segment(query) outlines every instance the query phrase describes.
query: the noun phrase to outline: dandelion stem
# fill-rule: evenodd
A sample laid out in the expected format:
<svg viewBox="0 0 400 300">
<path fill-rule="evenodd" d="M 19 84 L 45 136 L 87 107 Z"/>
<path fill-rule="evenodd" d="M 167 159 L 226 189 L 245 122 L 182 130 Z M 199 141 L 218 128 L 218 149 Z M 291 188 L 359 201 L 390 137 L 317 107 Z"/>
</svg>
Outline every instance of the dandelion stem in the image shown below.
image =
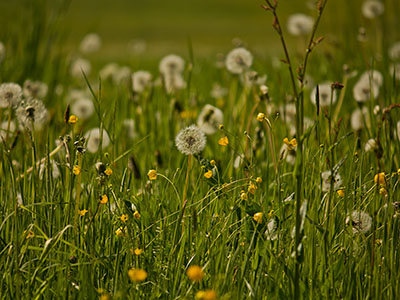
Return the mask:
<svg viewBox="0 0 400 300">
<path fill-rule="evenodd" d="M 192 156 L 193 155 L 189 154 L 188 157 L 187 169 L 185 182 L 182 199 L 182 225 L 184 222 L 184 212 L 186 205 L 187 200 L 186 199 L 188 186 L 189 182 L 189 178 L 191 165 L 191 160 Z"/>
</svg>

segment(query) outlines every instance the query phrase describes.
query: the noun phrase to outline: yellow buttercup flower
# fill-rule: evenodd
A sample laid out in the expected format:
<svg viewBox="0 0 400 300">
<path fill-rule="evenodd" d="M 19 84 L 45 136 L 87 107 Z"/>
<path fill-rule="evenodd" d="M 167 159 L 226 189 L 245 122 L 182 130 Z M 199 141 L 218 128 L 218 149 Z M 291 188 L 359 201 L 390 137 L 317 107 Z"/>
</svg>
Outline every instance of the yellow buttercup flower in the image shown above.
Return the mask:
<svg viewBox="0 0 400 300">
<path fill-rule="evenodd" d="M 257 177 L 256 180 L 256 181 L 257 184 L 261 184 L 262 182 L 262 178 L 261 177 Z"/>
<path fill-rule="evenodd" d="M 75 124 L 78 120 L 78 118 L 74 115 L 70 115 L 69 120 L 68 118 L 68 123 L 73 124 Z"/>
<path fill-rule="evenodd" d="M 133 214 L 133 215 L 136 219 L 140 219 L 141 216 L 139 212 L 136 210 Z"/>
<path fill-rule="evenodd" d="M 249 185 L 248 190 L 248 192 L 254 195 L 255 193 L 255 191 L 257 188 L 258 187 L 251 182 Z"/>
<path fill-rule="evenodd" d="M 339 189 L 337 192 L 338 196 L 340 197 L 344 197 L 345 193 L 343 189 Z"/>
<path fill-rule="evenodd" d="M 113 172 L 111 168 L 108 167 L 104 172 L 107 176 L 113 175 L 112 174 Z"/>
<path fill-rule="evenodd" d="M 84 210 L 78 210 L 78 214 L 81 216 L 85 216 L 85 214 L 89 211 L 86 209 L 82 209 Z"/>
<path fill-rule="evenodd" d="M 33 231 L 31 230 L 27 233 L 26 238 L 27 239 L 29 239 L 34 237 L 35 235 Z M 24 234 L 26 234 L 26 231 L 24 231 Z"/>
<path fill-rule="evenodd" d="M 207 179 L 211 178 L 213 176 L 213 172 L 210 170 L 208 170 L 204 175 Z"/>
<path fill-rule="evenodd" d="M 139 269 L 133 268 L 129 270 L 128 271 L 128 275 L 131 281 L 135 282 L 139 282 L 144 281 L 147 277 L 148 274 L 147 273 L 145 270 L 138 268 Z"/>
<path fill-rule="evenodd" d="M 101 198 L 100 203 L 102 204 L 106 204 L 108 201 L 108 197 L 105 193 Z"/>
<path fill-rule="evenodd" d="M 148 176 L 150 180 L 156 180 L 157 176 L 157 171 L 153 169 L 152 169 L 148 171 L 147 176 Z"/>
<path fill-rule="evenodd" d="M 261 212 L 257 212 L 259 213 L 255 213 L 253 217 L 253 218 L 257 223 L 261 224 L 262 223 L 263 213 Z"/>
<path fill-rule="evenodd" d="M 197 300 L 215 300 L 217 299 L 217 295 L 215 291 L 213 290 L 201 290 L 196 293 L 195 298 Z"/>
<path fill-rule="evenodd" d="M 241 198 L 241 200 L 247 200 L 248 198 L 247 194 L 245 192 L 241 192 L 240 196 Z"/>
<path fill-rule="evenodd" d="M 125 223 L 128 219 L 129 218 L 127 214 L 123 214 L 122 216 L 121 214 L 120 220 Z"/>
<path fill-rule="evenodd" d="M 134 254 L 137 256 L 138 256 L 142 254 L 144 250 L 142 249 L 137 248 L 134 250 Z"/>
<path fill-rule="evenodd" d="M 289 141 L 289 139 L 288 138 L 284 138 L 283 141 L 287 146 L 289 150 L 293 150 L 297 145 L 297 141 L 296 138 L 294 138 Z"/>
<path fill-rule="evenodd" d="M 215 160 L 211 160 L 210 163 L 212 166 L 215 166 L 216 164 Z"/>
<path fill-rule="evenodd" d="M 385 187 L 381 187 L 379 190 L 379 194 L 386 196 L 387 195 L 387 191 Z"/>
<path fill-rule="evenodd" d="M 120 227 L 115 231 L 117 232 L 115 232 L 117 236 L 124 236 L 126 232 L 125 231 L 125 227 Z"/>
<path fill-rule="evenodd" d="M 79 175 L 81 172 L 81 167 L 79 165 L 75 165 L 73 168 L 73 172 L 75 175 Z"/>
<path fill-rule="evenodd" d="M 227 146 L 229 144 L 229 140 L 227 136 L 220 138 L 218 142 L 219 145 L 223 146 Z"/>
<path fill-rule="evenodd" d="M 378 184 L 382 186 L 385 186 L 386 184 L 385 178 L 385 174 L 386 173 L 382 172 L 377 174 L 374 176 L 374 181 L 377 185 Z"/>
<path fill-rule="evenodd" d="M 204 272 L 202 268 L 200 266 L 196 265 L 193 265 L 188 268 L 186 273 L 189 279 L 194 282 L 198 282 L 202 280 L 204 276 Z"/>
<path fill-rule="evenodd" d="M 260 112 L 261 113 L 258 113 L 257 117 L 257 121 L 262 122 L 263 122 L 265 118 L 265 114 Z"/>
</svg>

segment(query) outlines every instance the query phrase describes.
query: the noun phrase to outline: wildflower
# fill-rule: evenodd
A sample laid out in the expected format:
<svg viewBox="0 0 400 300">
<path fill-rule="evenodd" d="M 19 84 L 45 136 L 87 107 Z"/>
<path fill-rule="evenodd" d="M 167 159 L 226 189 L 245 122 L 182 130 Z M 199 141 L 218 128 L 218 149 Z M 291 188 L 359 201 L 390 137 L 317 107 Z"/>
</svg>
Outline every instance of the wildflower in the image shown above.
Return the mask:
<svg viewBox="0 0 400 300">
<path fill-rule="evenodd" d="M 314 23 L 314 21 L 312 17 L 302 14 L 299 13 L 289 16 L 287 23 L 287 29 L 290 34 L 294 36 L 302 36 L 311 33 Z"/>
<path fill-rule="evenodd" d="M 223 146 L 227 146 L 229 144 L 229 140 L 227 136 L 220 138 L 218 142 L 219 145 Z"/>
<path fill-rule="evenodd" d="M 146 71 L 137 71 L 132 74 L 132 88 L 134 92 L 138 93 L 142 93 L 151 85 L 152 77 L 151 73 L 150 73 Z"/>
<path fill-rule="evenodd" d="M 386 186 L 385 175 L 385 174 L 386 173 L 382 172 L 377 174 L 374 176 L 374 182 L 379 185 L 382 186 Z"/>
<path fill-rule="evenodd" d="M 204 177 L 206 177 L 208 179 L 212 177 L 213 175 L 213 174 L 212 170 L 207 170 L 209 171 L 205 172 Z"/>
<path fill-rule="evenodd" d="M 217 298 L 217 293 L 213 290 L 201 290 L 196 293 L 195 298 L 197 300 L 216 300 Z"/>
<path fill-rule="evenodd" d="M 101 196 L 100 204 L 101 203 L 102 204 L 106 204 L 108 201 L 108 196 L 105 194 Z"/>
<path fill-rule="evenodd" d="M 119 227 L 115 232 L 117 236 L 123 236 L 126 234 L 125 230 L 127 229 L 124 227 Z"/>
<path fill-rule="evenodd" d="M 350 216 L 347 216 L 346 220 L 346 224 L 350 224 L 350 219 L 351 217 L 352 224 L 352 228 L 353 234 L 362 233 L 367 233 L 371 228 L 372 223 L 372 219 L 370 215 L 369 214 L 362 211 L 353 211 Z"/>
<path fill-rule="evenodd" d="M 33 238 L 35 235 L 33 231 L 31 230 L 26 234 L 26 231 L 24 231 L 24 235 L 25 233 L 26 235 L 26 239 L 28 239 Z"/>
<path fill-rule="evenodd" d="M 374 81 L 370 82 L 368 78 L 362 78 L 354 85 L 353 90 L 353 96 L 356 101 L 361 103 L 362 102 L 366 102 L 370 100 L 371 98 L 375 99 L 378 97 L 379 93 L 379 85 L 375 82 Z"/>
<path fill-rule="evenodd" d="M 20 86 L 18 84 L 14 83 L 2 83 L 0 86 L 0 108 L 4 108 L 12 106 L 16 106 L 20 103 L 22 95 L 22 90 Z"/>
<path fill-rule="evenodd" d="M 110 300 L 112 299 L 110 295 L 111 294 L 106 293 L 102 293 L 99 298 L 99 300 Z"/>
<path fill-rule="evenodd" d="M 90 54 L 96 52 L 101 48 L 101 43 L 102 45 L 101 39 L 99 35 L 95 33 L 90 33 L 86 35 L 82 40 L 79 47 L 80 51 L 84 54 Z"/>
<path fill-rule="evenodd" d="M 211 160 L 210 163 L 213 167 L 214 166 L 216 165 L 216 161 L 215 160 Z"/>
<path fill-rule="evenodd" d="M 32 126 L 33 125 L 35 129 L 41 129 L 48 119 L 48 112 L 42 101 L 35 99 L 29 99 L 21 102 L 20 106 L 18 107 L 16 112 L 18 121 L 21 127 L 26 128 L 33 129 Z"/>
<path fill-rule="evenodd" d="M 387 191 L 385 187 L 381 187 L 379 190 L 379 194 L 385 196 L 387 195 Z"/>
<path fill-rule="evenodd" d="M 153 169 L 152 169 L 148 171 L 147 176 L 148 176 L 150 180 L 156 180 L 157 176 L 157 171 Z"/>
<path fill-rule="evenodd" d="M 365 17 L 369 19 L 373 19 L 380 15 L 384 12 L 384 5 L 382 2 L 375 0 L 368 0 L 364 2 L 362 6 L 362 13 L 364 16 Z"/>
<path fill-rule="evenodd" d="M 378 147 L 377 143 L 375 139 L 369 139 L 365 145 L 365 152 L 370 152 L 375 150 L 379 148 Z"/>
<path fill-rule="evenodd" d="M 43 99 L 47 94 L 48 88 L 46 84 L 40 81 L 33 81 L 29 79 L 28 79 L 24 81 L 23 90 L 23 94 L 26 98 L 30 98 Z"/>
<path fill-rule="evenodd" d="M 85 216 L 85 214 L 89 211 L 86 209 L 82 209 L 84 210 L 78 210 L 78 214 L 81 216 Z"/>
<path fill-rule="evenodd" d="M 76 115 L 78 119 L 86 120 L 92 116 L 95 110 L 94 106 L 93 101 L 87 98 L 79 98 L 78 100 L 74 101 L 71 105 L 71 110 L 72 114 Z"/>
<path fill-rule="evenodd" d="M 134 254 L 137 256 L 138 256 L 142 254 L 144 250 L 142 249 L 137 248 L 134 250 Z"/>
<path fill-rule="evenodd" d="M 261 224 L 262 223 L 263 213 L 261 212 L 257 212 L 259 213 L 255 213 L 253 217 L 253 218 L 257 223 Z"/>
<path fill-rule="evenodd" d="M 322 190 L 323 192 L 327 192 L 330 190 L 331 186 L 332 175 L 330 170 L 322 172 L 321 176 L 322 178 Z M 333 176 L 334 176 L 333 181 L 334 186 L 333 189 L 337 189 L 343 184 L 341 176 L 337 173 L 335 172 Z"/>
<path fill-rule="evenodd" d="M 361 109 L 358 108 L 354 110 L 351 116 L 351 126 L 354 131 L 358 131 L 364 128 L 364 119 L 367 124 L 369 123 L 369 115 L 368 110 L 365 106 Z"/>
<path fill-rule="evenodd" d="M 228 91 L 226 88 L 223 87 L 222 88 L 220 84 L 216 83 L 214 83 L 210 94 L 212 98 L 219 99 L 221 99 L 227 95 Z"/>
<path fill-rule="evenodd" d="M 338 196 L 340 197 L 344 197 L 345 193 L 343 189 L 339 189 L 337 192 Z"/>
<path fill-rule="evenodd" d="M 276 218 L 272 218 L 268 221 L 267 226 L 267 228 L 265 232 L 265 237 L 266 235 L 267 240 L 276 240 L 277 238 L 277 231 L 278 225 L 276 220 L 274 219 Z"/>
<path fill-rule="evenodd" d="M 395 61 L 400 59 L 400 41 L 397 41 L 390 47 L 388 53 L 389 51 L 389 56 L 391 60 Z"/>
<path fill-rule="evenodd" d="M 254 195 L 256 190 L 257 190 L 257 186 L 255 185 L 251 182 L 250 183 L 248 188 L 248 192 Z"/>
<path fill-rule="evenodd" d="M 225 63 L 226 67 L 231 73 L 236 74 L 240 74 L 249 69 L 252 64 L 253 60 L 253 56 L 252 55 L 247 49 L 243 48 L 237 48 L 230 51 L 226 57 Z"/>
<path fill-rule="evenodd" d="M 93 153 L 97 152 L 100 146 L 100 130 L 99 128 L 95 128 L 90 130 L 85 134 L 85 138 L 87 141 L 87 150 L 92 153 Z M 103 128 L 102 133 L 102 149 L 106 148 L 110 143 L 110 139 L 106 131 Z"/>
<path fill-rule="evenodd" d="M 260 86 L 264 85 L 267 79 L 267 75 L 260 76 L 258 73 L 258 72 L 252 70 L 244 73 L 244 77 L 242 78 L 241 76 L 242 81 L 244 81 L 245 86 L 249 87 L 256 86 Z"/>
<path fill-rule="evenodd" d="M 74 115 L 70 115 L 68 121 L 68 123 L 73 124 L 74 124 L 78 121 L 78 117 L 77 117 Z"/>
<path fill-rule="evenodd" d="M 294 138 L 289 141 L 289 139 L 288 138 L 284 138 L 283 141 L 287 146 L 288 150 L 293 150 L 296 146 L 297 148 L 297 140 Z"/>
<path fill-rule="evenodd" d="M 257 177 L 256 180 L 256 181 L 257 184 L 261 184 L 262 182 L 262 178 L 261 177 Z"/>
<path fill-rule="evenodd" d="M 70 69 L 70 72 L 73 78 L 79 78 L 83 77 L 82 72 L 87 76 L 91 73 L 91 65 L 89 61 L 85 59 L 81 58 L 77 58 L 76 60 L 72 62 Z"/>
<path fill-rule="evenodd" d="M 222 123 L 223 123 L 224 117 L 224 116 L 223 112 L 219 109 L 211 105 L 207 104 L 203 108 L 200 113 L 197 120 L 197 125 L 205 134 L 210 135 L 214 133 L 218 130 L 218 125 Z"/>
<path fill-rule="evenodd" d="M 262 122 L 265 120 L 265 114 L 260 112 L 261 113 L 258 113 L 257 117 L 257 121 Z"/>
<path fill-rule="evenodd" d="M 180 56 L 172 54 L 166 56 L 160 61 L 159 68 L 160 73 L 166 76 L 173 74 L 179 73 L 183 72 L 185 63 L 183 59 Z"/>
<path fill-rule="evenodd" d="M 75 175 L 79 175 L 81 172 L 81 167 L 79 165 L 75 165 L 73 168 L 73 172 Z"/>
<path fill-rule="evenodd" d="M 383 77 L 382 73 L 377 70 L 374 69 L 370 69 L 361 74 L 360 79 L 362 81 L 371 82 L 375 84 L 379 87 L 381 87 L 383 83 Z"/>
<path fill-rule="evenodd" d="M 189 279 L 194 282 L 198 282 L 202 280 L 204 276 L 204 272 L 203 270 L 200 266 L 196 265 L 192 265 L 187 269 L 186 273 Z"/>
<path fill-rule="evenodd" d="M 120 219 L 124 224 L 128 219 L 129 218 L 127 214 L 122 214 L 120 218 Z"/>
<path fill-rule="evenodd" d="M 105 175 L 110 176 L 111 176 L 113 172 L 111 168 L 109 167 L 108 166 L 104 172 Z"/>
<path fill-rule="evenodd" d="M 134 218 L 139 220 L 141 216 L 139 212 L 136 210 L 133 214 Z"/>
<path fill-rule="evenodd" d="M 327 107 L 336 102 L 336 90 L 332 91 L 334 92 L 332 93 L 331 83 L 322 83 L 322 84 L 318 86 L 319 90 L 319 103 L 320 107 Z M 317 87 L 314 87 L 314 88 L 311 93 L 310 100 L 315 106 L 316 102 L 316 97 Z"/>
<path fill-rule="evenodd" d="M 288 145 L 284 143 L 281 148 L 280 151 L 280 155 L 281 159 L 283 159 L 285 158 L 287 163 L 291 164 L 289 165 L 294 165 L 295 163 L 296 157 L 296 153 L 294 149 L 290 150 Z"/>
<path fill-rule="evenodd" d="M 243 190 L 240 195 L 242 201 L 243 199 L 244 201 L 248 199 L 248 196 L 247 195 Z"/>
<path fill-rule="evenodd" d="M 144 281 L 147 277 L 148 274 L 147 273 L 145 270 L 138 268 L 133 268 L 128 270 L 128 275 L 131 281 L 136 282 L 140 282 Z"/>
<path fill-rule="evenodd" d="M 176 146 L 180 152 L 184 154 L 189 155 L 197 154 L 204 150 L 206 143 L 206 137 L 202 131 L 195 125 L 190 126 L 185 128 L 179 132 L 175 139 Z"/>
</svg>

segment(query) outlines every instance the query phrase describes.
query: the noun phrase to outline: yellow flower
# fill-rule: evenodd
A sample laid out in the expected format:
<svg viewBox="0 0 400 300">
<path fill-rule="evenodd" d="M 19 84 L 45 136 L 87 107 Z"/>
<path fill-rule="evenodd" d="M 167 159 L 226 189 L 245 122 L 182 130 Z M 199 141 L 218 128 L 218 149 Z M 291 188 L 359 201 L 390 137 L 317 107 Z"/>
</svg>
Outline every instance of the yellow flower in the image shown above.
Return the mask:
<svg viewBox="0 0 400 300">
<path fill-rule="evenodd" d="M 216 164 L 215 160 L 211 160 L 210 163 L 212 166 L 215 166 Z M 399 170 L 400 170 L 400 169 L 399 168 Z"/>
<path fill-rule="evenodd" d="M 78 118 L 74 115 L 70 115 L 69 120 L 68 118 L 68 123 L 73 124 L 75 124 L 78 120 Z"/>
<path fill-rule="evenodd" d="M 111 296 L 107 293 L 104 293 L 100 295 L 99 300 L 111 300 Z"/>
<path fill-rule="evenodd" d="M 189 279 L 194 282 L 198 282 L 202 280 L 204 276 L 204 272 L 202 268 L 200 266 L 196 265 L 193 265 L 188 268 L 186 273 Z"/>
<path fill-rule="evenodd" d="M 252 182 L 249 184 L 248 191 L 248 192 L 254 195 L 255 193 L 256 188 L 257 190 L 257 186 L 255 186 Z"/>
<path fill-rule="evenodd" d="M 113 172 L 111 168 L 108 167 L 104 172 L 107 176 L 113 175 L 112 174 Z"/>
<path fill-rule="evenodd" d="M 79 175 L 81 172 L 81 167 L 79 165 L 75 165 L 73 168 L 73 172 L 75 175 Z"/>
<path fill-rule="evenodd" d="M 397 173 L 400 177 L 400 167 L 397 171 Z"/>
<path fill-rule="evenodd" d="M 243 191 L 242 191 L 240 195 L 242 201 L 243 200 L 247 200 L 248 198 L 247 194 Z"/>
<path fill-rule="evenodd" d="M 206 290 L 202 291 L 203 290 L 196 292 L 195 299 L 198 300 L 215 300 L 217 299 L 217 295 L 215 291 L 213 290 Z"/>
<path fill-rule="evenodd" d="M 133 215 L 136 219 L 140 219 L 141 216 L 139 212 L 136 210 L 133 214 Z"/>
<path fill-rule="evenodd" d="M 257 177 L 256 180 L 256 181 L 257 184 L 261 184 L 262 182 L 262 178 L 261 177 Z"/>
<path fill-rule="evenodd" d="M 379 191 L 380 194 L 386 196 L 387 195 L 387 191 L 385 187 L 381 187 Z"/>
<path fill-rule="evenodd" d="M 385 173 L 383 172 L 376 174 L 374 178 L 374 182 L 377 184 L 384 186 L 386 185 L 385 178 Z"/>
<path fill-rule="evenodd" d="M 274 215 L 274 211 L 272 208 L 268 213 L 268 217 L 270 217 Z"/>
<path fill-rule="evenodd" d="M 128 215 L 126 214 L 122 214 L 120 218 L 121 220 L 121 221 L 125 223 L 128 219 Z"/>
<path fill-rule="evenodd" d="M 106 204 L 108 201 L 108 197 L 105 193 L 101 198 L 100 203 L 102 204 Z"/>
<path fill-rule="evenodd" d="M 294 138 L 289 141 L 289 139 L 288 138 L 284 138 L 283 141 L 287 146 L 287 147 L 289 150 L 293 150 L 297 145 L 297 140 Z"/>
<path fill-rule="evenodd" d="M 219 127 L 220 130 L 224 129 L 224 125 L 222 124 L 220 124 Z"/>
<path fill-rule="evenodd" d="M 82 209 L 84 210 L 78 210 L 78 214 L 81 216 L 85 216 L 85 214 L 89 211 L 86 209 Z"/>
<path fill-rule="evenodd" d="M 134 250 L 134 254 L 137 256 L 138 256 L 142 254 L 144 250 L 142 249 L 137 248 Z"/>
<path fill-rule="evenodd" d="M 117 232 L 115 232 L 117 236 L 124 236 L 125 234 L 125 227 L 120 227 L 115 231 Z"/>
<path fill-rule="evenodd" d="M 26 239 L 33 238 L 35 235 L 33 231 L 31 230 L 27 233 L 26 238 Z M 24 234 L 26 234 L 26 231 L 24 231 Z"/>
<path fill-rule="evenodd" d="M 213 176 L 213 172 L 210 170 L 208 170 L 204 175 L 207 179 L 211 178 Z"/>
<path fill-rule="evenodd" d="M 227 146 L 229 144 L 229 140 L 227 136 L 220 138 L 218 142 L 219 145 L 223 146 Z"/>
<path fill-rule="evenodd" d="M 258 113 L 257 117 L 257 121 L 262 122 L 263 122 L 265 118 L 265 114 L 260 112 L 261 113 Z"/>
<path fill-rule="evenodd" d="M 147 272 L 144 270 L 139 268 L 137 269 L 133 268 L 128 270 L 128 275 L 131 281 L 135 282 L 139 282 L 144 281 L 147 277 Z"/>
<path fill-rule="evenodd" d="M 261 212 L 257 212 L 259 213 L 255 213 L 253 217 L 253 218 L 257 223 L 261 224 L 262 223 L 263 213 Z"/>
<path fill-rule="evenodd" d="M 147 176 L 148 176 L 150 180 L 155 180 L 157 177 L 157 171 L 153 169 L 152 169 L 148 171 Z"/>
<path fill-rule="evenodd" d="M 340 197 L 344 197 L 345 193 L 343 189 L 339 189 L 337 192 L 338 196 Z"/>
</svg>

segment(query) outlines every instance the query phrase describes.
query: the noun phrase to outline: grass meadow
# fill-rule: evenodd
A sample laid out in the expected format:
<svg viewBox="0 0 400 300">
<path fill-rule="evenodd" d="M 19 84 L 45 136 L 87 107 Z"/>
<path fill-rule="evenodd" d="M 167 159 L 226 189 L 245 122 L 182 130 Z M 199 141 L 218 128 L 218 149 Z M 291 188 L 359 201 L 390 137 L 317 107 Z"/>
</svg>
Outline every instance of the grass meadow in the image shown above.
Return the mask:
<svg viewBox="0 0 400 300">
<path fill-rule="evenodd" d="M 171 1 L 171 6 L 153 1 L 115 1 L 114 7 L 106 1 L 0 1 L 0 175 L 0 299 L 184 299 L 210 300 L 247 299 L 397 299 L 400 294 L 400 41 L 399 23 L 400 7 L 398 0 L 308 1 L 216 1 L 207 6 L 196 0 L 192 6 L 183 1 Z"/>
</svg>

